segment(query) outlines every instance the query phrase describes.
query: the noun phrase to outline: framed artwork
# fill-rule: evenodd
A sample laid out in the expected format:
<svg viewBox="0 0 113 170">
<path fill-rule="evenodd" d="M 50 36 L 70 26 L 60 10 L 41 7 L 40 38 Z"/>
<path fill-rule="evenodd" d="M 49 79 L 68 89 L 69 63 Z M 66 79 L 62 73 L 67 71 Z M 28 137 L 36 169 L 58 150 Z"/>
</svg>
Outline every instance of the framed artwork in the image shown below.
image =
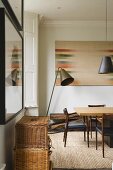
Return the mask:
<svg viewBox="0 0 113 170">
<path fill-rule="evenodd" d="M 19 30 L 21 31 L 23 27 L 23 0 L 2 0 L 2 2 L 4 5 L 6 9 L 12 18 Z"/>
<path fill-rule="evenodd" d="M 113 85 L 113 73 L 107 74 L 98 74 L 99 69 L 101 62 L 103 56 L 111 56 L 111 57 L 113 61 L 113 41 L 56 41 L 55 44 L 55 56 L 56 72 L 59 66 L 67 70 L 75 79 L 74 83 L 70 85 L 74 85 L 77 86 L 84 85 L 82 86 L 89 85 Z M 56 84 L 59 85 L 59 77 Z"/>
<path fill-rule="evenodd" d="M 3 124 L 8 121 L 17 114 L 23 109 L 23 38 L 22 36 L 15 26 L 7 13 L 4 8 L 0 8 L 0 51 L 1 55 L 0 60 L 0 83 L 0 91 L 2 98 L 0 105 L 0 124 Z"/>
</svg>

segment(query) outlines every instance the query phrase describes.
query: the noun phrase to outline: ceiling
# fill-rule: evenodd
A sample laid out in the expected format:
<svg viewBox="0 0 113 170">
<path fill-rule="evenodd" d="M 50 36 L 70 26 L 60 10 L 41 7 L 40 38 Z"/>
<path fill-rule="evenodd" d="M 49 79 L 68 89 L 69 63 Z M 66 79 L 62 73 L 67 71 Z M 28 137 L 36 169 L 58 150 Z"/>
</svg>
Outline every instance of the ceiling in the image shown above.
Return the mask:
<svg viewBox="0 0 113 170">
<path fill-rule="evenodd" d="M 113 20 L 113 0 L 24 0 L 24 7 L 25 11 L 28 11 L 33 12 L 39 14 L 40 18 L 42 18 L 46 20 L 85 20 L 105 20 L 106 18 L 110 18 L 108 19 Z M 106 14 L 107 11 L 107 16 Z M 107 6 L 106 4 L 107 2 Z"/>
</svg>

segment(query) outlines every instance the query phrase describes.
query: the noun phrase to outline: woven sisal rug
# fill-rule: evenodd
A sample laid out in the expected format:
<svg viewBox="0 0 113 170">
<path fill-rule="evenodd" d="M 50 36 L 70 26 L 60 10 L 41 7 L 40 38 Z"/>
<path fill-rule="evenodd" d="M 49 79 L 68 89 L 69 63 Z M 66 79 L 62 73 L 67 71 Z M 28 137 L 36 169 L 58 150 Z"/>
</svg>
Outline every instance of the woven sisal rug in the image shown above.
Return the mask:
<svg viewBox="0 0 113 170">
<path fill-rule="evenodd" d="M 109 148 L 106 144 L 105 147 L 105 158 L 102 157 L 102 153 L 101 136 L 98 135 L 99 139 L 98 144 L 98 150 L 95 149 L 95 134 L 93 134 L 93 138 L 91 139 L 90 140 L 90 145 L 89 149 L 87 146 L 87 142 L 84 142 L 83 137 L 83 132 L 68 132 L 67 145 L 68 146 L 64 147 L 63 140 L 63 132 L 59 133 L 51 134 L 49 134 L 52 141 L 52 145 L 53 145 L 51 158 L 53 165 L 53 169 L 56 170 L 111 170 L 113 159 L 113 148 Z"/>
<path fill-rule="evenodd" d="M 88 169 L 72 169 L 60 168 L 53 168 L 53 170 L 90 170 Z M 111 168 L 100 168 L 102 169 L 98 168 L 100 169 L 90 169 L 93 170 L 111 170 Z"/>
<path fill-rule="evenodd" d="M 73 169 L 61 168 L 53 168 L 53 170 L 90 170 L 88 169 L 80 169 L 76 168 L 78 169 Z M 100 169 L 96 168 L 98 169 L 90 169 L 93 170 L 111 170 L 111 168 L 100 168 L 102 169 L 98 168 Z"/>
</svg>

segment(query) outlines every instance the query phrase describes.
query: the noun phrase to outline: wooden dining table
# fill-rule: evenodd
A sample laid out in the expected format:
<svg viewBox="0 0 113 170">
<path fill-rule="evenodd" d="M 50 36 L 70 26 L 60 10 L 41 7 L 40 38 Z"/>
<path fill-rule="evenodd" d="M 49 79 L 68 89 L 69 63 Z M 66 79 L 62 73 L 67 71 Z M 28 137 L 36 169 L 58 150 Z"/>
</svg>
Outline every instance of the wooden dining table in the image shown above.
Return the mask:
<svg viewBox="0 0 113 170">
<path fill-rule="evenodd" d="M 89 141 L 89 124 L 88 117 L 95 116 L 95 117 L 98 116 L 96 117 L 100 116 L 99 117 L 103 115 L 103 114 L 107 114 L 111 115 L 109 114 L 113 115 L 113 107 L 75 107 L 74 110 L 77 114 L 86 118 L 87 126 L 88 130 L 87 128 L 88 138 L 87 140 Z M 104 137 L 106 138 L 105 141 L 108 145 L 109 147 L 113 148 L 113 137 L 106 136 L 108 137 Z M 112 123 L 110 121 L 110 127 L 113 128 L 113 120 Z M 89 147 L 89 144 L 88 145 Z"/>
<path fill-rule="evenodd" d="M 76 107 L 74 108 L 75 112 L 77 112 L 78 115 L 83 116 L 102 116 L 104 114 L 113 114 L 113 107 Z"/>
</svg>

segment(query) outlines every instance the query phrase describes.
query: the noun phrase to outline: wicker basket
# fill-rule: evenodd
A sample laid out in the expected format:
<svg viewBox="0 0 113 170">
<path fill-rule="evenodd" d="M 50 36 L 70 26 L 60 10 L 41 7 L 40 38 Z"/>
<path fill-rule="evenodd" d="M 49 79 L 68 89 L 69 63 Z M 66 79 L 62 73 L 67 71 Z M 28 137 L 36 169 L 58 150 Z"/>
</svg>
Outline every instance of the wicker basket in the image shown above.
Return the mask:
<svg viewBox="0 0 113 170">
<path fill-rule="evenodd" d="M 15 149 L 14 152 L 15 164 L 15 168 L 13 169 L 18 170 L 49 170 L 49 157 L 48 150 L 46 149 L 30 148 L 21 149 L 19 148 L 20 149 Z"/>
<path fill-rule="evenodd" d="M 46 148 L 44 149 L 48 148 L 48 117 L 40 116 L 24 116 L 18 123 L 17 121 L 16 128 L 16 134 L 15 137 L 16 135 L 15 143 L 16 141 L 15 146 L 18 148 Z"/>
</svg>

